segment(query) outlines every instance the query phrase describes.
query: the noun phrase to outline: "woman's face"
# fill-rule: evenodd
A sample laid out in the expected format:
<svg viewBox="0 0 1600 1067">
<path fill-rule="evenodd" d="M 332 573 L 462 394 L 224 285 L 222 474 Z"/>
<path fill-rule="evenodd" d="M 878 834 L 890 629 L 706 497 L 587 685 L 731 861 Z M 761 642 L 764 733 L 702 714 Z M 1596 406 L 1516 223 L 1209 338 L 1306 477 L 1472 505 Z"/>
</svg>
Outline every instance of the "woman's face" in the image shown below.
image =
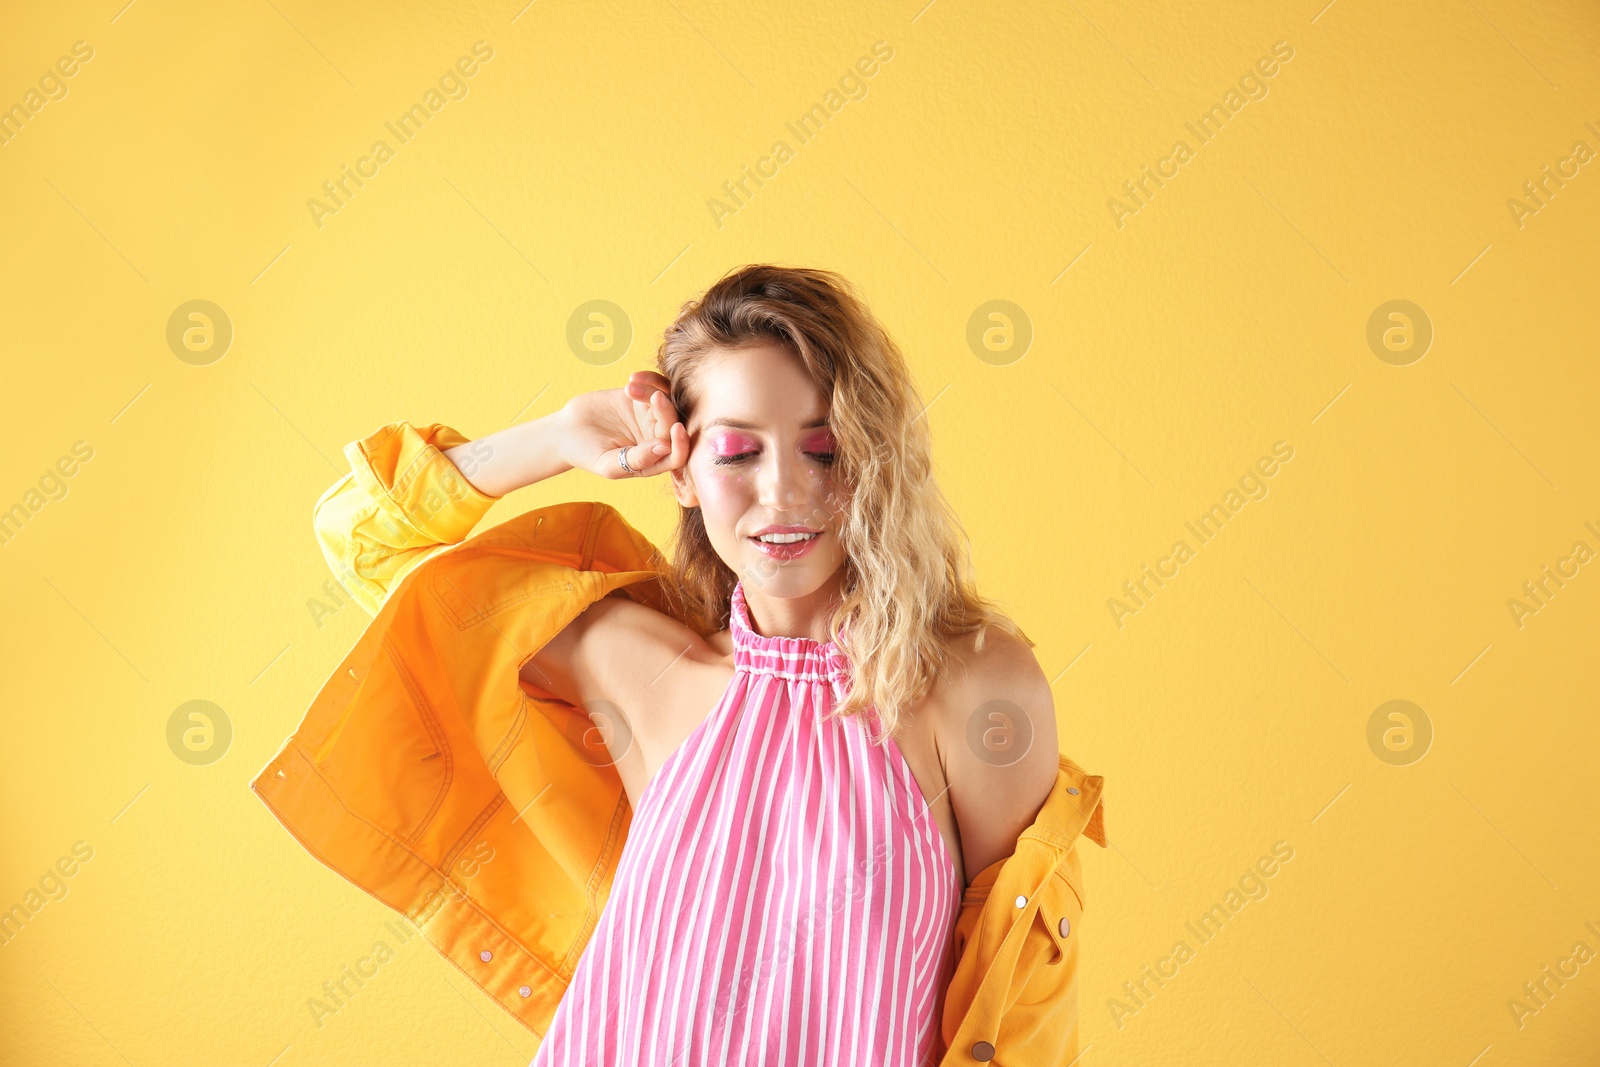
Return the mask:
<svg viewBox="0 0 1600 1067">
<path fill-rule="evenodd" d="M 805 372 L 798 358 L 787 346 L 771 343 L 756 347 L 717 351 L 705 358 L 695 370 L 696 409 L 687 424 L 691 453 L 684 469 L 674 474 L 674 490 L 681 505 L 700 508 L 709 538 L 718 555 L 750 589 L 775 598 L 804 597 L 816 592 L 836 574 L 845 559 L 837 528 L 845 504 L 835 483 L 833 464 L 836 443 L 828 427 L 829 400 Z M 764 543 L 757 537 L 770 526 L 789 527 L 810 537 L 783 536 L 787 544 Z"/>
</svg>

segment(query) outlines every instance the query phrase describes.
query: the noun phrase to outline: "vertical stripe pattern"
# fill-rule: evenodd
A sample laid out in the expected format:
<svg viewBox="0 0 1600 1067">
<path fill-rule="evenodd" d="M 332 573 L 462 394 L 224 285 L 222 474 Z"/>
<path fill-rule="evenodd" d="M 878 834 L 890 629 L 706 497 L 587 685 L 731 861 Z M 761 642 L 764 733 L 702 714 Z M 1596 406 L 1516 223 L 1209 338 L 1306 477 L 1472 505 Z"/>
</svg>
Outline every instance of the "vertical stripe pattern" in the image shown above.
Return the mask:
<svg viewBox="0 0 1600 1067">
<path fill-rule="evenodd" d="M 834 643 L 755 633 L 740 582 L 732 593 L 730 625 L 736 670 L 720 702 L 652 777 L 639 800 L 608 899 L 532 1067 L 866 1064 L 917 1067 L 930 1055 L 938 1023 L 934 1013 L 961 896 L 961 877 L 897 744 L 876 746 L 860 721 L 823 718 L 848 691 L 849 662 Z"/>
</svg>

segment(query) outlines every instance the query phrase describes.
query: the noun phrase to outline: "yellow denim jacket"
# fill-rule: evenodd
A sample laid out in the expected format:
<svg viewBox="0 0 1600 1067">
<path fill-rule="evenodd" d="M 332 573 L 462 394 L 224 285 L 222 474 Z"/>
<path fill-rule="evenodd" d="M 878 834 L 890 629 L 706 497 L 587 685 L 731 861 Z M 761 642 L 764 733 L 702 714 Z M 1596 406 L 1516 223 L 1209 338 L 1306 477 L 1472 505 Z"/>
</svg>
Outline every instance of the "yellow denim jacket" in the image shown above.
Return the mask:
<svg viewBox="0 0 1600 1067">
<path fill-rule="evenodd" d="M 633 811 L 606 749 L 584 713 L 520 681 L 520 666 L 589 605 L 612 593 L 667 611 L 657 579 L 664 562 L 655 547 L 603 502 L 574 502 L 539 508 L 468 537 L 495 499 L 474 489 L 442 451 L 468 441 L 450 427 L 397 422 L 345 447 L 352 471 L 324 493 L 313 510 L 317 538 L 342 587 L 374 618 L 316 696 L 300 724 L 250 786 L 311 856 L 414 922 L 433 946 L 501 1007 L 542 1039 L 606 902 Z M 983 869 L 965 889 L 940 992 L 938 1062 L 947 1067 L 986 1061 L 1011 1067 L 1062 1067 L 1078 1055 L 1077 975 L 1084 882 L 1076 845 L 1080 833 L 1103 847 L 1102 780 L 1061 755 L 1056 785 L 1010 856 Z"/>
</svg>

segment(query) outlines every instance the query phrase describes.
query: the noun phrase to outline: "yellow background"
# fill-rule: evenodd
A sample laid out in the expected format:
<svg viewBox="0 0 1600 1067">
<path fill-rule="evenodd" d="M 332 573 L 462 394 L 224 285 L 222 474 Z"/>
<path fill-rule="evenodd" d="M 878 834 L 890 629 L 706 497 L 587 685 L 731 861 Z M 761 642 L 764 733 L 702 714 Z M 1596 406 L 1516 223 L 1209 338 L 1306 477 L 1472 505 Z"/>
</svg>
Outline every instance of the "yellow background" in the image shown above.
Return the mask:
<svg viewBox="0 0 1600 1067">
<path fill-rule="evenodd" d="M 316 615 L 328 571 L 311 535 L 311 503 L 342 472 L 341 446 L 401 417 L 483 435 L 644 368 L 676 307 L 731 267 L 762 260 L 834 268 L 856 282 L 911 359 L 934 431 L 941 481 L 967 523 L 984 589 L 1014 608 L 1054 685 L 1064 751 L 1106 780 L 1107 850 L 1086 846 L 1082 1064 L 1592 1064 L 1600 1033 L 1600 958 L 1518 1022 L 1507 1003 L 1582 943 L 1600 953 L 1596 673 L 1600 563 L 1591 561 L 1520 628 L 1507 602 L 1581 540 L 1600 550 L 1595 345 L 1600 162 L 1590 161 L 1521 226 L 1506 202 L 1581 142 L 1600 151 L 1599 20 L 1592 3 L 1226 4 L 1175 9 L 1106 3 L 712 4 L 172 2 L 6 5 L 0 37 L 0 106 L 19 101 L 81 39 L 95 53 L 0 151 L 5 427 L 0 508 L 19 503 L 80 440 L 94 453 L 0 550 L 5 611 L 0 909 L 20 902 L 79 840 L 94 854 L 0 951 L 0 1059 L 7 1064 L 524 1064 L 537 1042 L 416 938 L 319 1027 L 306 1002 L 388 933 L 389 912 L 306 855 L 247 788 L 366 622 L 355 606 Z M 320 228 L 307 205 L 479 40 L 494 56 Z M 659 542 L 674 514 L 662 486 L 569 474 L 498 503 L 487 524 L 562 498 L 607 499 Z M 167 747 L 168 717 L 196 698 L 224 708 L 234 735 L 222 759 L 193 767 Z M 168 317 L 195 298 L 220 305 L 235 331 L 224 357 L 197 367 L 167 346 Z M 1435 335 L 1422 359 L 1395 366 L 1368 348 L 1368 317 L 1396 298 L 1423 308 Z M 568 347 L 568 317 L 595 298 L 624 308 L 635 335 L 624 356 L 598 367 Z M 1434 730 L 1424 759 L 1392 766 L 1367 745 L 1368 719 L 1396 698 L 1417 704 Z M 1019 306 L 1034 334 L 1022 358 L 981 360 L 967 342 L 969 317 L 990 299 Z M 1280 440 L 1295 453 L 1209 545 L 1184 531 Z M 1295 53 L 1207 145 L 1185 130 L 1281 40 Z M 1186 930 L 1281 840 L 1294 854 L 1208 945 Z M 808 144 L 786 130 L 882 39 L 894 53 Z M 1106 602 L 1185 537 L 1195 556 L 1119 628 Z M 1182 139 L 1194 157 L 1119 228 L 1107 202 Z M 707 202 L 782 139 L 794 154 L 721 225 Z M 1142 1005 L 1123 991 L 1182 941 L 1194 955 Z"/>
</svg>

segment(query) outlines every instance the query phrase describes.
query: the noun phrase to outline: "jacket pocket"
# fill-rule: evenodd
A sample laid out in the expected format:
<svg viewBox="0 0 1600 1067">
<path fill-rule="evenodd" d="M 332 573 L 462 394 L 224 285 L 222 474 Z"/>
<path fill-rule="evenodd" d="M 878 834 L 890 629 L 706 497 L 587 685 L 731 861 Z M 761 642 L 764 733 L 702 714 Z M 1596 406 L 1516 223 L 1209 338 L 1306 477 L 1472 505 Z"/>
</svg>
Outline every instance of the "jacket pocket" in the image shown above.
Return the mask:
<svg viewBox="0 0 1600 1067">
<path fill-rule="evenodd" d="M 429 827 L 449 790 L 454 772 L 454 759 L 440 722 L 418 681 L 386 641 L 383 651 L 362 684 L 364 692 L 354 715 L 347 720 L 330 752 L 318 766 L 328 780 L 336 783 L 343 806 L 392 838 L 411 844 Z"/>
<path fill-rule="evenodd" d="M 1059 965 L 1067 955 L 1083 911 L 1081 898 L 1069 879 L 1058 871 L 1052 878 L 1052 890 L 1041 899 L 1038 916 L 1055 950 L 1052 956 L 1046 961 L 1048 965 Z"/>
<path fill-rule="evenodd" d="M 1064 1008 L 1063 999 L 1074 989 L 1080 932 L 1079 927 L 1083 912 L 1082 899 L 1067 870 L 1070 861 L 1076 859 L 1075 848 L 1064 863 L 1053 872 L 1037 896 L 1035 913 L 1022 950 L 1014 980 L 1015 1006 Z"/>
</svg>

